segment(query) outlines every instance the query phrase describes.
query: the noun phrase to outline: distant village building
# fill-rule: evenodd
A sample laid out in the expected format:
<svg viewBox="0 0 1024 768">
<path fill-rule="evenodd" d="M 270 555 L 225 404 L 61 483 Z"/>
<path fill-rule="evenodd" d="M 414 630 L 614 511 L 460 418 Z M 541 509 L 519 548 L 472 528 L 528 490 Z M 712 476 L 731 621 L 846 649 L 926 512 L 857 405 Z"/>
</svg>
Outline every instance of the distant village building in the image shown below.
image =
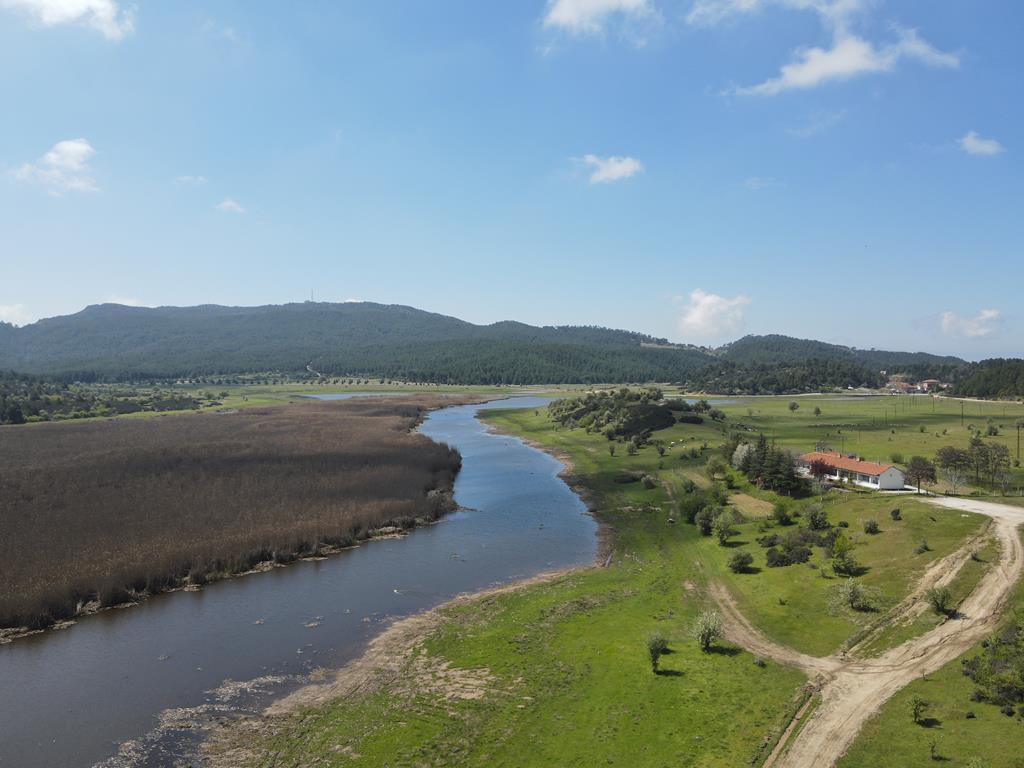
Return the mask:
<svg viewBox="0 0 1024 768">
<path fill-rule="evenodd" d="M 829 468 L 825 477 L 830 480 L 851 482 L 860 486 L 878 490 L 902 490 L 905 486 L 905 474 L 893 465 L 866 461 L 855 457 L 847 457 L 838 452 L 815 452 L 802 454 L 797 460 L 797 467 L 809 476 L 812 463 L 820 462 Z"/>
<path fill-rule="evenodd" d="M 921 391 L 926 393 L 935 391 L 943 387 L 943 383 L 935 379 L 926 379 L 919 382 L 918 386 Z"/>
</svg>

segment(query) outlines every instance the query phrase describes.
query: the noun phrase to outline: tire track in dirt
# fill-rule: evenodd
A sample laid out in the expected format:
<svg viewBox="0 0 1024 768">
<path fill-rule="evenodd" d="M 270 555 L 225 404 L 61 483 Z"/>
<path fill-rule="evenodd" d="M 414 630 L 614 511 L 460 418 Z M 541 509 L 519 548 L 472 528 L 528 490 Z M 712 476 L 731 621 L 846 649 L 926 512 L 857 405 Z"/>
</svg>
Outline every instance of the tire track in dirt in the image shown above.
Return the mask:
<svg viewBox="0 0 1024 768">
<path fill-rule="evenodd" d="M 956 617 L 874 659 L 851 659 L 846 656 L 812 657 L 776 643 L 764 636 L 739 611 L 729 592 L 718 583 L 709 589 L 724 614 L 723 625 L 726 638 L 753 653 L 799 669 L 816 681 L 821 702 L 789 744 L 785 735 L 764 764 L 765 768 L 821 768 L 834 765 L 851 745 L 865 723 L 892 696 L 912 681 L 934 672 L 971 648 L 995 630 L 1011 593 L 1024 568 L 1024 551 L 1017 527 L 1024 523 L 1024 509 L 974 500 L 942 498 L 931 502 L 950 509 L 980 513 L 993 518 L 993 531 L 1001 546 L 1000 563 L 989 570 L 962 604 Z M 942 584 L 943 577 L 932 565 L 921 581 Z M 942 560 L 953 566 L 963 554 L 964 548 Z M 793 734 L 797 729 L 791 724 L 785 734 Z"/>
</svg>

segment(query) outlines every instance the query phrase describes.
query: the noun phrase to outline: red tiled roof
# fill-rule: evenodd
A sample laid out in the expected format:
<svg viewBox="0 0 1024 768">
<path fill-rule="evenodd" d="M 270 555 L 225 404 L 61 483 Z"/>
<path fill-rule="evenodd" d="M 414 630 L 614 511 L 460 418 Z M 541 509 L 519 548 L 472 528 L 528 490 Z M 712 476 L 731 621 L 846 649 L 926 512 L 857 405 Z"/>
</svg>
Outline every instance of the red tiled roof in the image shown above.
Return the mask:
<svg viewBox="0 0 1024 768">
<path fill-rule="evenodd" d="M 809 464 L 815 461 L 821 461 L 834 468 L 877 477 L 895 465 L 865 461 L 857 459 L 848 458 L 837 452 L 812 452 L 799 456 L 800 460 Z"/>
</svg>

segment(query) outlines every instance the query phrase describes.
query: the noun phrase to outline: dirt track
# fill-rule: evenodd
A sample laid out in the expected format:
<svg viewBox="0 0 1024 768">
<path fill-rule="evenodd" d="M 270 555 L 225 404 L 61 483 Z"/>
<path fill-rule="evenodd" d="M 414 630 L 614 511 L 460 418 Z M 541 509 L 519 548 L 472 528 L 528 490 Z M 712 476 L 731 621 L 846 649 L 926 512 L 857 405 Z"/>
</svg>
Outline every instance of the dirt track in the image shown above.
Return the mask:
<svg viewBox="0 0 1024 768">
<path fill-rule="evenodd" d="M 710 591 L 723 610 L 726 637 L 751 652 L 803 670 L 820 687 L 820 704 L 791 743 L 784 738 L 765 762 L 764 768 L 823 768 L 833 765 L 846 752 L 867 720 L 876 713 L 883 703 L 912 681 L 932 673 L 971 648 L 996 628 L 1007 600 L 1024 567 L 1024 553 L 1017 527 L 1024 523 L 1024 509 L 981 501 L 942 498 L 930 500 L 940 507 L 983 514 L 993 518 L 993 532 L 1001 544 L 1001 560 L 985 576 L 961 606 L 957 617 L 873 659 L 856 659 L 843 656 L 811 657 L 772 642 L 745 620 L 724 588 L 714 584 Z M 931 567 L 921 583 L 942 584 L 946 579 L 936 567 Z M 962 565 L 963 549 L 944 559 L 947 567 Z M 912 609 L 902 604 L 897 617 Z M 919 586 L 915 594 L 924 592 Z"/>
</svg>

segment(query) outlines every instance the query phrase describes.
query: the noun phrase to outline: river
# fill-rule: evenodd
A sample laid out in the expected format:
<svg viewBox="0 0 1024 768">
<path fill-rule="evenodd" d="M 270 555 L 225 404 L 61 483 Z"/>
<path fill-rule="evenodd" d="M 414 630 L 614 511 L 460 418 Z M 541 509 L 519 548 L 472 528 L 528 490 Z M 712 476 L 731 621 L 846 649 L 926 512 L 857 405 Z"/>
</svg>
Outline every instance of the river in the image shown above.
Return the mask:
<svg viewBox="0 0 1024 768">
<path fill-rule="evenodd" d="M 202 720 L 256 709 L 305 681 L 316 667 L 336 668 L 355 657 L 390 621 L 434 606 L 458 594 L 517 580 L 548 570 L 594 561 L 597 549 L 596 524 L 579 498 L 558 476 L 561 466 L 554 458 L 511 437 L 489 433 L 475 415 L 484 408 L 546 407 L 548 398 L 521 397 L 479 405 L 455 406 L 431 412 L 419 429 L 424 435 L 459 448 L 464 462 L 454 489 L 460 510 L 401 538 L 372 541 L 329 557 L 215 583 L 195 592 L 180 591 L 157 596 L 138 605 L 85 617 L 69 628 L 28 637 L 0 647 L 0 766 L 15 768 L 78 768 L 82 766 L 164 766 L 191 755 Z M 254 681 L 237 686 L 227 681 Z"/>
</svg>

